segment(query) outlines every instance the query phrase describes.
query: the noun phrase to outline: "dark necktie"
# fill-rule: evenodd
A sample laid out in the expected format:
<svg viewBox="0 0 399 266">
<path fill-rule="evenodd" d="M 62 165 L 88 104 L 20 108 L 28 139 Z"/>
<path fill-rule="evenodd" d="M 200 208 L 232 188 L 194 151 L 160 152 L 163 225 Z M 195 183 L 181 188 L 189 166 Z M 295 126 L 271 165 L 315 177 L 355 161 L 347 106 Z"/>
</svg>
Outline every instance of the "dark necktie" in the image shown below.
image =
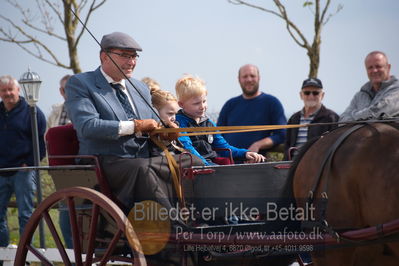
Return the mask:
<svg viewBox="0 0 399 266">
<path fill-rule="evenodd" d="M 122 85 L 118 83 L 110 83 L 110 84 L 115 90 L 116 95 L 120 102 L 129 120 L 130 119 L 135 118 L 136 116 L 130 103 L 128 97 L 122 90 Z"/>
</svg>

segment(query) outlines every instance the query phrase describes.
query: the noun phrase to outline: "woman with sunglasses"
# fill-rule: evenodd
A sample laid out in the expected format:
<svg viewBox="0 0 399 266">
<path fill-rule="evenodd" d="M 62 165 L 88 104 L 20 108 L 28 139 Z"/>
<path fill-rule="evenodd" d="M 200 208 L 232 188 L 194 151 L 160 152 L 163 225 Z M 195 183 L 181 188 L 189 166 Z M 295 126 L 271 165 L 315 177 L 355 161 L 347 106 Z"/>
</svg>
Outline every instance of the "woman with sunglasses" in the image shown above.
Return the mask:
<svg viewBox="0 0 399 266">
<path fill-rule="evenodd" d="M 293 114 L 288 121 L 288 124 L 300 124 L 319 123 L 338 122 L 339 117 L 335 112 L 325 107 L 322 103 L 324 95 L 322 82 L 316 78 L 309 78 L 303 81 L 302 88 L 300 92 L 300 98 L 304 103 L 304 107 L 299 111 Z M 309 140 L 335 128 L 337 125 L 325 125 L 319 126 L 306 127 L 287 129 L 287 135 L 285 145 L 285 159 L 289 159 L 292 157 L 288 154 L 291 147 L 299 148 L 300 147 Z"/>
</svg>

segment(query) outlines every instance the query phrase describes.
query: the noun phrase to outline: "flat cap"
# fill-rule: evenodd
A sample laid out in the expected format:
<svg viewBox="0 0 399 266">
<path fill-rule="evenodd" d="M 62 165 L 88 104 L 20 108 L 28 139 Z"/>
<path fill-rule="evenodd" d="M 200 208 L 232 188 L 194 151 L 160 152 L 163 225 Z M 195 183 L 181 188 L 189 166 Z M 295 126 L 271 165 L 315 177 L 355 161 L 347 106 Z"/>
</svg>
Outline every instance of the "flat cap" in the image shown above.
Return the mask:
<svg viewBox="0 0 399 266">
<path fill-rule="evenodd" d="M 102 49 L 109 49 L 113 48 L 124 49 L 129 50 L 142 51 L 142 48 L 140 46 L 133 38 L 126 34 L 121 32 L 114 32 L 103 36 L 101 41 L 101 45 Z"/>
<path fill-rule="evenodd" d="M 317 78 L 309 78 L 305 80 L 304 80 L 302 85 L 302 89 L 306 87 L 312 87 L 323 88 L 323 86 L 321 80 Z"/>
</svg>

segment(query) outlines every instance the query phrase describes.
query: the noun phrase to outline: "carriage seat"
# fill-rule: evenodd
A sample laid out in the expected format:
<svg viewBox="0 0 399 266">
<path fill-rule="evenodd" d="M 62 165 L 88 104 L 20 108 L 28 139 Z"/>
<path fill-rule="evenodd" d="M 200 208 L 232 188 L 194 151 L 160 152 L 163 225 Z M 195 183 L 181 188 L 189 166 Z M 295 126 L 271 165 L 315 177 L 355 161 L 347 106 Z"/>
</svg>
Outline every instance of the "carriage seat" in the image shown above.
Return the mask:
<svg viewBox="0 0 399 266">
<path fill-rule="evenodd" d="M 52 177 L 57 190 L 65 187 L 82 186 L 96 189 L 115 201 L 115 197 L 111 193 L 108 182 L 102 173 L 100 165 L 97 157 L 92 155 L 78 155 L 79 149 L 79 143 L 76 132 L 72 124 L 68 124 L 61 126 L 53 127 L 48 130 L 45 136 L 49 165 L 50 166 L 66 166 L 62 169 L 51 169 L 50 167 L 49 173 Z M 79 158 L 91 159 L 92 165 L 87 165 L 86 169 L 79 168 L 76 164 L 75 160 Z"/>
<path fill-rule="evenodd" d="M 218 165 L 226 165 L 235 164 L 229 159 L 231 158 L 225 157 L 217 157 L 211 160 L 213 161 L 213 162 Z"/>
<path fill-rule="evenodd" d="M 79 144 L 76 133 L 74 129 L 72 124 L 66 124 L 68 125 L 54 127 L 50 128 L 46 134 L 45 139 L 46 139 L 48 156 L 49 164 L 50 166 L 63 165 L 75 165 L 75 157 L 60 157 L 66 155 L 77 155 L 79 150 Z"/>
<path fill-rule="evenodd" d="M 232 152 L 231 149 L 225 148 L 214 148 L 214 151 L 219 152 L 228 152 L 229 156 L 230 157 L 217 157 L 211 160 L 215 163 L 219 165 L 229 165 L 234 164 L 234 160 L 232 156 Z"/>
</svg>

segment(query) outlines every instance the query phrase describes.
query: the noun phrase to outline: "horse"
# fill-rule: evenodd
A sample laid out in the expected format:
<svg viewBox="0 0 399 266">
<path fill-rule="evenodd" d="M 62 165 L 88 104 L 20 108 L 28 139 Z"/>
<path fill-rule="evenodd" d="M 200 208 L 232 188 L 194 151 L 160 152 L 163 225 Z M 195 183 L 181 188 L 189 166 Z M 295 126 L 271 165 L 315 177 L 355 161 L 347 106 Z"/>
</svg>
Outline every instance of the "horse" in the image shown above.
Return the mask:
<svg viewBox="0 0 399 266">
<path fill-rule="evenodd" d="M 313 202 L 316 209 L 316 220 L 325 220 L 328 224 L 328 228 L 337 233 L 352 229 L 359 229 L 378 225 L 392 221 L 399 218 L 399 128 L 398 123 L 378 122 L 364 122 L 342 126 L 304 145 L 293 162 L 291 172 L 293 176 L 293 191 L 298 207 L 304 208 L 306 203 Z M 330 266 L 399 265 L 399 242 L 382 242 L 366 245 L 357 245 L 341 248 L 326 248 L 321 251 L 312 252 L 312 260 L 315 265 Z"/>
</svg>

